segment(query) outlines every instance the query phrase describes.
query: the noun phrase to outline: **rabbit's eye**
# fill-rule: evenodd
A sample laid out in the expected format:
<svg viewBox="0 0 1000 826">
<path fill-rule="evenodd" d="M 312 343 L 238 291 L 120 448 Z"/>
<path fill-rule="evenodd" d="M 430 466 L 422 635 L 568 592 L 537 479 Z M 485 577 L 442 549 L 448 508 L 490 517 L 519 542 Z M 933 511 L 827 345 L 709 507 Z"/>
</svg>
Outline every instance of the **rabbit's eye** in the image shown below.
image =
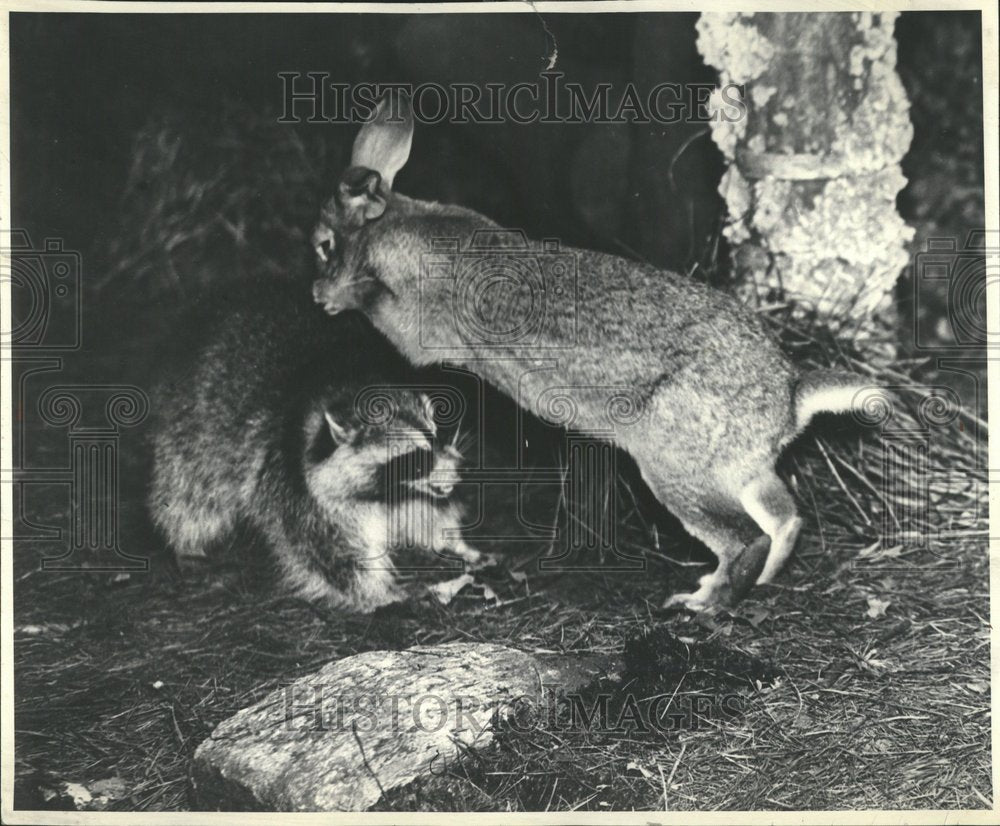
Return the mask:
<svg viewBox="0 0 1000 826">
<path fill-rule="evenodd" d="M 323 240 L 316 245 L 316 252 L 319 259 L 323 262 L 327 262 L 333 250 L 333 245 L 331 240 Z"/>
<path fill-rule="evenodd" d="M 315 228 L 312 236 L 312 240 L 315 252 L 319 260 L 323 263 L 328 262 L 334 251 L 336 238 L 333 229 L 322 223 Z"/>
</svg>

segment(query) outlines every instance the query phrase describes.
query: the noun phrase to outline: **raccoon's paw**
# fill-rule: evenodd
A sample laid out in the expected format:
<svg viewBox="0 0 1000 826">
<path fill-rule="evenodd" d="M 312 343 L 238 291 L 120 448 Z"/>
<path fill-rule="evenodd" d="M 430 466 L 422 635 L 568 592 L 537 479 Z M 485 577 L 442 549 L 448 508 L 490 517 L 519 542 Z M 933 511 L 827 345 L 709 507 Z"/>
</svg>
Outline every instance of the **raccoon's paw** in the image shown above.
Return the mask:
<svg viewBox="0 0 1000 826">
<path fill-rule="evenodd" d="M 369 598 L 361 603 L 356 603 L 356 609 L 363 613 L 370 613 L 378 609 L 386 606 L 405 602 L 410 598 L 411 594 L 399 586 L 381 591 L 379 594 Z"/>
<path fill-rule="evenodd" d="M 398 585 L 389 586 L 352 588 L 345 592 L 332 587 L 316 589 L 311 592 L 300 589 L 296 590 L 296 595 L 327 609 L 368 614 L 386 606 L 407 601 L 411 595 Z"/>
<path fill-rule="evenodd" d="M 393 572 L 388 569 L 371 569 L 359 571 L 355 582 L 352 588 L 351 599 L 352 606 L 357 610 L 367 613 L 380 607 L 399 602 L 405 601 L 409 596 L 406 590 L 398 583 Z"/>
<path fill-rule="evenodd" d="M 191 550 L 179 551 L 175 551 L 174 558 L 179 569 L 183 571 L 195 571 L 202 570 L 208 567 L 210 561 L 208 555 L 203 548 L 195 551 Z"/>
<path fill-rule="evenodd" d="M 173 560 L 180 575 L 186 579 L 200 580 L 207 576 L 216 568 L 219 557 L 218 553 L 210 553 L 203 547 L 195 548 L 175 549 L 173 553 Z"/>
<path fill-rule="evenodd" d="M 462 542 L 448 549 L 448 552 L 459 558 L 465 562 L 468 569 L 475 570 L 488 567 L 495 565 L 498 561 L 495 555 L 486 553 L 478 550 Z"/>
</svg>

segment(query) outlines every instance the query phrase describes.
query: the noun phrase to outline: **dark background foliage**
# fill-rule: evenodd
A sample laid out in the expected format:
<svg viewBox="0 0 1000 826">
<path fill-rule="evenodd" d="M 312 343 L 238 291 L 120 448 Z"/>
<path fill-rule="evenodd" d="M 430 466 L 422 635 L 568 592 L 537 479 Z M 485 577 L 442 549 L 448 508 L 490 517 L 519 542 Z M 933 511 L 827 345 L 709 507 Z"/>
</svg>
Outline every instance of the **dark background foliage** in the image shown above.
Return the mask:
<svg viewBox="0 0 1000 826">
<path fill-rule="evenodd" d="M 715 79 L 695 50 L 695 14 L 539 15 L 108 15 L 19 13 L 11 16 L 14 226 L 27 230 L 36 245 L 49 236 L 84 254 L 84 284 L 90 288 L 117 279 L 113 309 L 129 308 L 131 288 L 146 275 L 180 288 L 254 269 L 304 271 L 310 266 L 305 234 L 345 158 L 355 126 L 276 123 L 284 99 L 278 72 L 327 72 L 336 82 L 534 82 L 557 45 L 557 69 L 586 88 L 605 81 L 620 91 L 629 80 L 641 91 L 659 82 L 704 83 Z M 414 196 L 461 202 L 530 233 L 720 278 L 722 206 L 715 189 L 724 166 L 703 124 L 444 124 L 421 127 L 411 161 L 401 174 L 397 186 Z M 917 229 L 914 253 L 935 235 L 963 239 L 967 230 L 983 226 L 981 36 L 977 13 L 902 14 L 897 24 L 899 69 L 912 102 L 915 138 L 903 166 L 910 183 L 899 198 L 901 212 Z M 915 311 L 943 315 L 945 297 L 922 297 Z M 912 282 L 901 281 L 904 325 L 912 326 Z M 207 200 L 192 198 L 192 190 L 215 186 Z M 91 301 L 87 313 L 104 313 L 109 304 Z M 134 297 L 139 312 L 148 295 Z"/>
<path fill-rule="evenodd" d="M 13 14 L 11 30 L 15 223 L 36 235 L 60 236 L 83 253 L 109 248 L 117 231 L 117 209 L 127 178 L 136 133 L 154 116 L 171 113 L 209 130 L 223 103 L 238 104 L 263 117 L 282 107 L 281 71 L 325 71 L 340 81 L 518 82 L 537 78 L 555 41 L 559 48 L 557 70 L 588 87 L 600 81 L 646 88 L 665 78 L 677 83 L 713 81 L 694 48 L 694 15 L 550 15 L 545 24 L 535 15 L 450 16 L 340 15 L 157 15 Z M 444 125 L 422 128 L 414 158 L 399 184 L 417 195 L 460 201 L 492 212 L 498 220 L 595 246 L 627 248 L 657 264 L 682 269 L 698 256 L 720 217 L 714 187 L 723 167 L 706 135 L 677 152 L 703 125 Z M 951 200 L 955 185 L 981 187 L 982 138 L 979 17 L 972 13 L 903 15 L 899 21 L 900 71 L 910 92 L 917 132 L 906 166 L 912 180 L 934 179 L 934 198 Z M 340 151 L 350 139 L 351 126 L 300 126 Z M 912 184 L 902 198 L 903 209 L 916 219 L 926 210 Z M 962 202 L 963 218 L 976 218 Z"/>
<path fill-rule="evenodd" d="M 223 103 L 236 104 L 265 118 L 282 107 L 281 71 L 325 71 L 339 81 L 515 82 L 536 79 L 553 44 L 538 17 L 528 14 L 493 16 L 274 16 L 16 15 L 12 26 L 16 192 L 32 194 L 18 201 L 18 224 L 45 234 L 59 234 L 81 251 L 108 247 L 118 228 L 113 218 L 126 181 L 135 134 L 154 116 L 170 113 L 210 129 Z M 662 265 L 684 267 L 718 221 L 719 209 L 712 190 L 723 168 L 707 137 L 694 142 L 674 171 L 674 194 L 665 173 L 681 146 L 704 125 L 548 125 L 537 127 L 444 124 L 422 129 L 413 161 L 398 183 L 415 195 L 461 201 L 491 212 L 498 220 L 593 246 L 631 250 Z M 599 81 L 649 87 L 660 80 L 712 82 L 712 73 L 698 60 L 694 46 L 694 15 L 554 16 L 546 22 L 559 47 L 558 71 L 588 87 Z M 303 125 L 298 131 L 342 151 L 353 127 Z"/>
</svg>

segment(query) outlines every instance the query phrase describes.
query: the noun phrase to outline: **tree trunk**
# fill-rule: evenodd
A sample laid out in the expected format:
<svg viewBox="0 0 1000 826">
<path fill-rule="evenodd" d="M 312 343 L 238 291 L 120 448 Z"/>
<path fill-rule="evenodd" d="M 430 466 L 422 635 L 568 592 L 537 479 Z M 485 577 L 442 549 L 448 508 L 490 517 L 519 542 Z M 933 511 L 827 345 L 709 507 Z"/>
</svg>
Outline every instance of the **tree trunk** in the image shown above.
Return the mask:
<svg viewBox="0 0 1000 826">
<path fill-rule="evenodd" d="M 896 72 L 895 13 L 702 14 L 697 25 L 699 52 L 720 73 L 720 85 L 708 107 L 719 118 L 711 124 L 713 138 L 730 164 L 719 188 L 728 205 L 729 219 L 725 234 L 731 245 L 735 276 L 745 297 L 760 304 L 790 300 L 799 307 L 814 311 L 836 330 L 872 334 L 877 316 L 893 324 L 892 288 L 908 259 L 906 246 L 914 234 L 897 213 L 894 199 L 906 183 L 899 164 L 913 137 L 907 97 Z M 728 84 L 742 85 L 746 112 L 733 120 L 736 109 L 727 105 L 722 94 Z"/>
</svg>

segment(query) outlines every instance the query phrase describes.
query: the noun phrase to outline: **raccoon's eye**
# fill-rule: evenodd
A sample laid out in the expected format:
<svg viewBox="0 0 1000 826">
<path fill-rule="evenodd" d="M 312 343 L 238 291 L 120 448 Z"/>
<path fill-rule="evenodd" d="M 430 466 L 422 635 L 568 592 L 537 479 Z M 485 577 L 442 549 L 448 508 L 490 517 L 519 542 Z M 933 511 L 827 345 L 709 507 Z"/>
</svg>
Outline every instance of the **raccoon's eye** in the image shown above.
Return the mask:
<svg viewBox="0 0 1000 826">
<path fill-rule="evenodd" d="M 308 447 L 308 458 L 311 463 L 318 464 L 331 457 L 338 447 L 328 427 L 324 426 L 318 428 L 313 438 Z"/>
<path fill-rule="evenodd" d="M 412 476 L 414 480 L 424 479 L 427 476 L 432 468 L 433 462 L 433 456 L 430 450 L 423 449 L 419 449 L 411 454 L 413 458 L 412 471 Z"/>
</svg>

